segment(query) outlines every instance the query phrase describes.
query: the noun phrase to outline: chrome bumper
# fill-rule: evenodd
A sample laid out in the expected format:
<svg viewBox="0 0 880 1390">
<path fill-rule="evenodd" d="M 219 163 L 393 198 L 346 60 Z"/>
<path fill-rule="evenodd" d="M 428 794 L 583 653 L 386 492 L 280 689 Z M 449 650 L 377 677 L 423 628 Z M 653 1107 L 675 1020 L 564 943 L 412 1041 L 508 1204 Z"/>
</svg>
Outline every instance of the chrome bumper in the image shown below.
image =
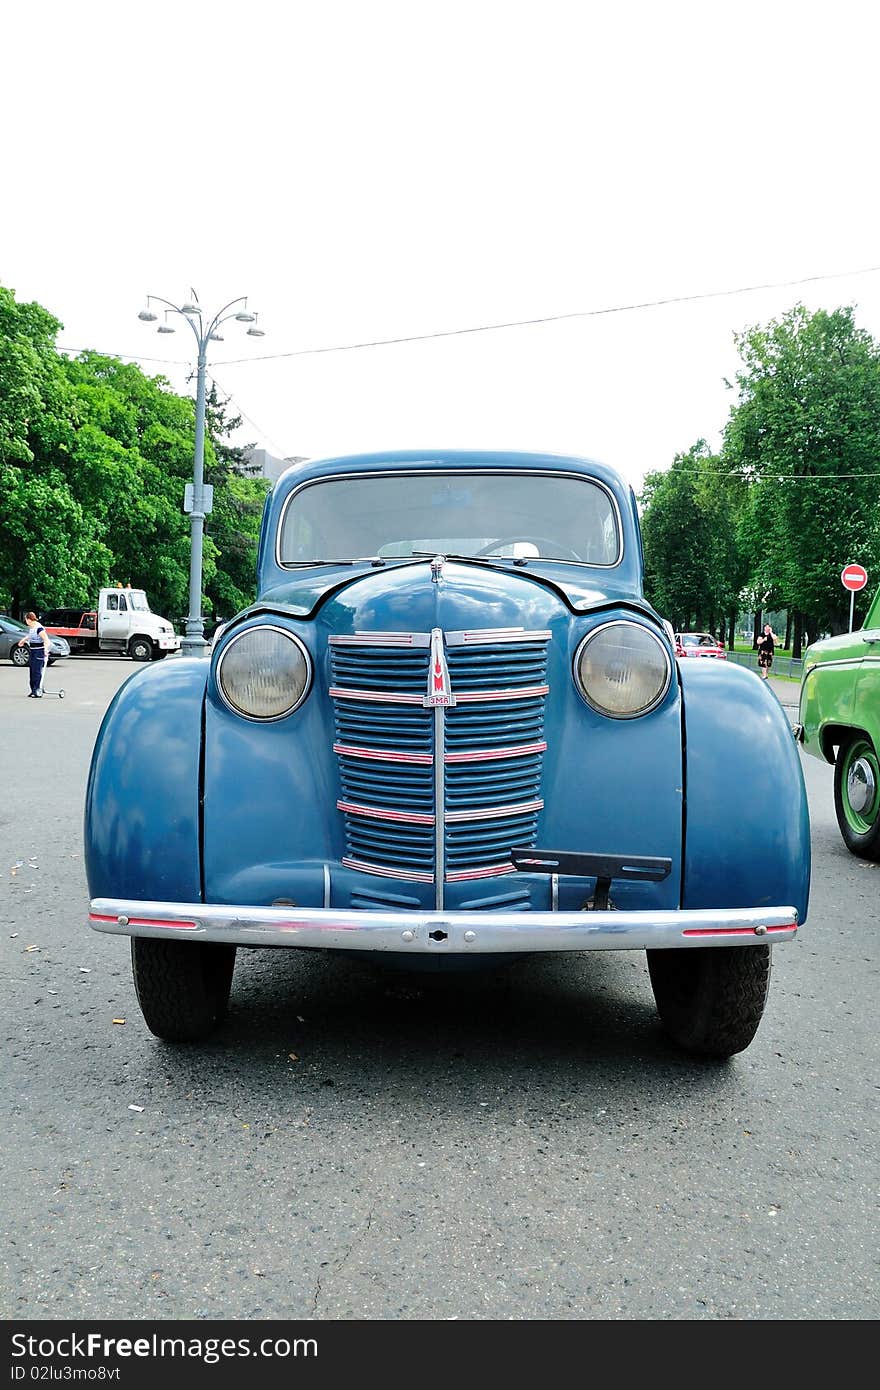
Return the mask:
<svg viewBox="0 0 880 1390">
<path fill-rule="evenodd" d="M 291 947 L 422 954 L 481 954 L 521 952 L 688 948 L 758 944 L 793 940 L 799 922 L 794 907 L 660 911 L 496 912 L 486 913 L 415 911 L 394 912 L 174 903 L 97 898 L 90 902 L 89 924 L 98 931 L 133 936 L 198 940 L 259 947 Z"/>
</svg>

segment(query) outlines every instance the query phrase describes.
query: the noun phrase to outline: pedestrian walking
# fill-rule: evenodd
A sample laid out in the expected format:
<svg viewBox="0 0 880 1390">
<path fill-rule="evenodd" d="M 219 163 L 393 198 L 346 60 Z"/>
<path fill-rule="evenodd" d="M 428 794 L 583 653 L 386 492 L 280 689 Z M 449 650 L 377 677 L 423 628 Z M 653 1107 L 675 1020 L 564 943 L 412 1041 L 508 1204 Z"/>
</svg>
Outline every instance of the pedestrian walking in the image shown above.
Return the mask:
<svg viewBox="0 0 880 1390">
<path fill-rule="evenodd" d="M 30 688 L 28 698 L 42 698 L 42 685 L 45 666 L 48 661 L 50 646 L 48 634 L 33 611 L 25 614 L 25 621 L 29 629 L 27 637 L 21 639 L 17 645 L 22 646 L 27 645 L 29 654 L 29 676 Z"/>
<path fill-rule="evenodd" d="M 759 672 L 764 681 L 768 679 L 774 656 L 775 646 L 781 639 L 773 632 L 771 624 L 766 623 L 757 644 Z"/>
</svg>

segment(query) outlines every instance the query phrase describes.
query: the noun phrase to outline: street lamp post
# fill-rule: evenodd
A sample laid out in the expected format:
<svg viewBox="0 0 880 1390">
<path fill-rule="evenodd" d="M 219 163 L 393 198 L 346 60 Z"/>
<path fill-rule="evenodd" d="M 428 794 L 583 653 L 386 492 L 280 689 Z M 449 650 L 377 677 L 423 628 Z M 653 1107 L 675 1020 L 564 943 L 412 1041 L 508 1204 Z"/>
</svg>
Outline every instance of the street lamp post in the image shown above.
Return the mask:
<svg viewBox="0 0 880 1390">
<path fill-rule="evenodd" d="M 156 322 L 159 316 L 150 308 L 153 302 L 165 305 L 164 320 L 156 329 L 161 334 L 174 333 L 175 327 L 167 322 L 169 314 L 179 315 L 188 323 L 195 336 L 198 350 L 195 438 L 192 486 L 185 490 L 184 509 L 190 513 L 191 523 L 189 593 L 189 611 L 186 621 L 186 633 L 181 642 L 181 650 L 185 655 L 204 656 L 209 648 L 204 637 L 204 619 L 202 613 L 202 573 L 204 522 L 213 505 L 213 488 L 204 484 L 204 447 L 206 404 L 206 371 L 208 342 L 223 340 L 218 331 L 221 325 L 231 319 L 248 324 L 247 336 L 262 337 L 265 332 L 257 326 L 257 315 L 247 310 L 247 297 L 240 297 L 223 306 L 209 322 L 193 289 L 191 300 L 179 306 L 158 296 L 148 294 L 145 308 L 137 316 L 144 322 Z"/>
</svg>

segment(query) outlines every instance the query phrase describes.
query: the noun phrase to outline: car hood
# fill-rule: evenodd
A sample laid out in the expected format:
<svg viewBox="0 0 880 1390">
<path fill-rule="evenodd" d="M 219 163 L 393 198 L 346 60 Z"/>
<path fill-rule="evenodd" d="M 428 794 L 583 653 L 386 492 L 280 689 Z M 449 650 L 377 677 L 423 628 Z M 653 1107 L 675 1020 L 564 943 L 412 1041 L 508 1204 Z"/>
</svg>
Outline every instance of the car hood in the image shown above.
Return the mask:
<svg viewBox="0 0 880 1390">
<path fill-rule="evenodd" d="M 500 614 L 487 610 L 486 603 L 504 606 L 506 620 L 521 626 L 525 620 L 522 603 L 539 602 L 537 594 L 552 595 L 575 614 L 623 606 L 630 607 L 660 623 L 660 618 L 635 585 L 626 582 L 619 569 L 593 570 L 548 561 L 520 566 L 495 566 L 473 561 L 446 560 L 438 583 L 430 583 L 431 561 L 427 559 L 373 566 L 367 562 L 355 570 L 349 566 L 305 573 L 266 590 L 250 607 L 236 616 L 224 631 L 224 638 L 237 624 L 262 613 L 282 612 L 298 618 L 312 619 L 329 599 L 335 598 L 345 606 L 347 593 L 372 595 L 371 601 L 387 611 L 382 621 L 388 623 L 391 611 L 399 606 L 393 598 L 420 591 L 427 597 L 440 592 L 460 594 L 465 607 L 473 606 L 472 621 L 487 627 L 501 621 Z"/>
<path fill-rule="evenodd" d="M 861 631 L 846 633 L 823 639 L 808 646 L 804 652 L 804 668 L 824 662 L 842 660 L 849 658 L 863 657 L 869 649 Z"/>
</svg>

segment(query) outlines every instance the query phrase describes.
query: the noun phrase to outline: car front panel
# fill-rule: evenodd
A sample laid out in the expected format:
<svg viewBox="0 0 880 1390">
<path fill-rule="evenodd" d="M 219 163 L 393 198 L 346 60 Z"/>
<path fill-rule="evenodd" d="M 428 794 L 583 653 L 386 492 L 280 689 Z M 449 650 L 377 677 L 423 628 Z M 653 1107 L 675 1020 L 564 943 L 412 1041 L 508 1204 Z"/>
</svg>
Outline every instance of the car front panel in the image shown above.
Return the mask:
<svg viewBox="0 0 880 1390">
<path fill-rule="evenodd" d="M 287 718 L 263 724 L 233 715 L 209 681 L 205 723 L 204 866 L 207 901 L 394 909 L 538 910 L 582 906 L 593 883 L 513 870 L 512 848 L 664 856 L 673 868 L 664 882 L 621 882 L 615 900 L 632 907 L 672 908 L 679 906 L 682 822 L 680 700 L 674 680 L 660 707 L 639 720 L 603 717 L 585 703 L 573 680 L 574 653 L 584 635 L 614 612 L 574 617 L 558 592 L 521 574 L 447 563 L 437 584 L 427 562 L 353 579 L 326 601 L 311 624 L 276 614 L 306 645 L 314 664 L 314 684 L 304 704 Z M 657 623 L 622 606 L 620 615 L 658 629 Z M 215 663 L 231 633 L 225 631 L 215 654 Z M 439 679 L 437 698 L 428 704 L 432 682 Z"/>
</svg>

